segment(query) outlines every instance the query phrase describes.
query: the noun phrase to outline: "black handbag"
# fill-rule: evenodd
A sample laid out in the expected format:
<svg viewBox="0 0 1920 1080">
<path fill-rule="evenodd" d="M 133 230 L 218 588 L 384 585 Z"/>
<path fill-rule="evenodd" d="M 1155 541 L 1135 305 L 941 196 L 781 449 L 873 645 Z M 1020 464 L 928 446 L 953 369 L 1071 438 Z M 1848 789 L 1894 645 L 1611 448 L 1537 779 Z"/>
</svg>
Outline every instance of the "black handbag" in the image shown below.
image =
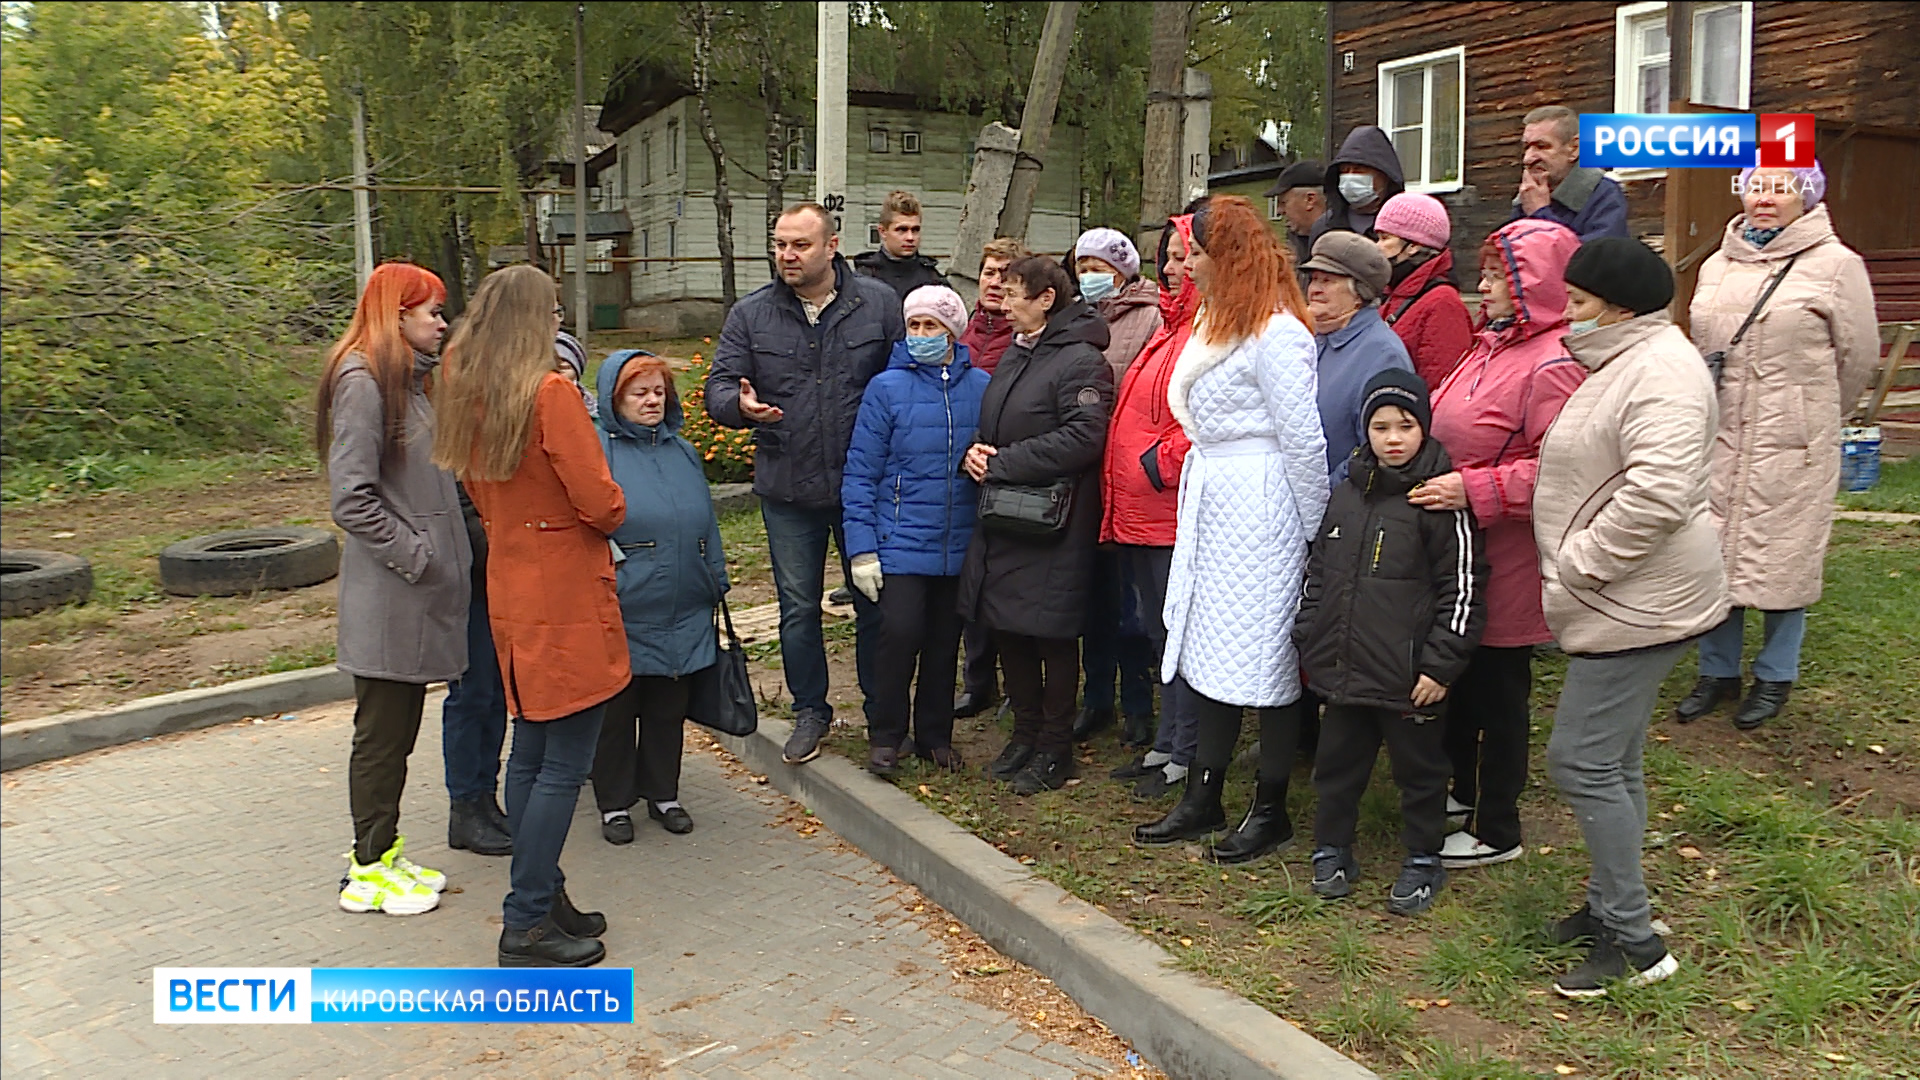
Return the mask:
<svg viewBox="0 0 1920 1080">
<path fill-rule="evenodd" d="M 719 646 L 716 663 L 688 677 L 691 681 L 687 710 L 689 719 L 723 734 L 740 737 L 753 734 L 757 729 L 757 699 L 749 678 L 746 654 L 735 630 L 725 596 L 722 592 L 716 607 L 715 632 L 723 625 L 725 639 Z"/>
<path fill-rule="evenodd" d="M 978 521 L 981 526 L 997 533 L 1032 538 L 1056 537 L 1065 530 L 1071 513 L 1075 483 L 1071 478 L 1044 485 L 1021 485 L 998 483 L 982 483 L 978 503 Z"/>
</svg>

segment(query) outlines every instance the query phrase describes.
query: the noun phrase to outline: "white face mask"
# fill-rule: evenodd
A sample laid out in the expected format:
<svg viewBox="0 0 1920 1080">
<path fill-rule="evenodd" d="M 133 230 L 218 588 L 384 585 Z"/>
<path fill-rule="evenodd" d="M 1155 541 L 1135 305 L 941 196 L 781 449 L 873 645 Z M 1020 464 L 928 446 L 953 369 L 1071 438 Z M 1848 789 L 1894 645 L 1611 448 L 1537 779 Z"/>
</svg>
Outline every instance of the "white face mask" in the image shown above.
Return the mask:
<svg viewBox="0 0 1920 1080">
<path fill-rule="evenodd" d="M 1337 185 L 1340 193 L 1350 206 L 1360 206 L 1371 202 L 1375 196 L 1375 187 L 1372 177 L 1362 174 L 1344 174 L 1339 177 Z"/>
<path fill-rule="evenodd" d="M 1574 321 L 1570 322 L 1568 329 L 1569 334 L 1581 334 L 1599 328 L 1599 319 L 1597 315 L 1593 318 Z"/>
</svg>

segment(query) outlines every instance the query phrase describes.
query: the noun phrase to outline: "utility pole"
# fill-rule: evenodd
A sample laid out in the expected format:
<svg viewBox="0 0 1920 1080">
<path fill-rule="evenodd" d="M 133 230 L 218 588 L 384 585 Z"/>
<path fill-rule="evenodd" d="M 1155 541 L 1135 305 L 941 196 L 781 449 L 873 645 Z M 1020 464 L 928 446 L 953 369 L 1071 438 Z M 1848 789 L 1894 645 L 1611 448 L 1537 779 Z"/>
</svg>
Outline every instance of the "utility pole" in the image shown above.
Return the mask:
<svg viewBox="0 0 1920 1080">
<path fill-rule="evenodd" d="M 1053 124 L 1077 16 L 1078 2 L 1052 2 L 1048 6 L 1029 89 L 1022 112 L 1018 155 L 998 224 L 999 235 L 1024 241 Z"/>
<path fill-rule="evenodd" d="M 1183 173 L 1176 203 L 1181 209 L 1190 202 L 1207 194 L 1211 157 L 1210 133 L 1212 90 L 1210 76 L 1196 68 L 1186 68 L 1184 74 L 1183 98 L 1180 110 L 1181 118 Z"/>
<path fill-rule="evenodd" d="M 354 185 L 353 195 L 354 213 L 354 257 L 357 291 L 363 293 L 374 266 L 371 221 L 368 154 L 366 131 L 366 111 L 364 86 L 356 84 L 353 92 L 355 107 L 352 120 Z"/>
<path fill-rule="evenodd" d="M 817 128 L 816 139 L 815 200 L 833 215 L 837 227 L 842 221 L 847 202 L 848 42 L 849 3 L 824 0 L 817 5 Z"/>
<path fill-rule="evenodd" d="M 586 346 L 590 309 L 587 277 L 588 241 L 588 208 L 586 177 L 586 123 L 584 55 L 584 3 L 576 3 L 574 23 L 575 67 L 574 89 L 575 173 L 574 227 L 576 271 L 575 278 L 574 335 Z"/>
<path fill-rule="evenodd" d="M 1152 21 L 1148 95 L 1143 152 L 1142 205 L 1136 245 L 1141 252 L 1158 250 L 1158 235 L 1166 220 L 1183 206 L 1179 199 L 1183 184 L 1182 102 L 1192 6 L 1185 0 L 1155 0 Z"/>
</svg>

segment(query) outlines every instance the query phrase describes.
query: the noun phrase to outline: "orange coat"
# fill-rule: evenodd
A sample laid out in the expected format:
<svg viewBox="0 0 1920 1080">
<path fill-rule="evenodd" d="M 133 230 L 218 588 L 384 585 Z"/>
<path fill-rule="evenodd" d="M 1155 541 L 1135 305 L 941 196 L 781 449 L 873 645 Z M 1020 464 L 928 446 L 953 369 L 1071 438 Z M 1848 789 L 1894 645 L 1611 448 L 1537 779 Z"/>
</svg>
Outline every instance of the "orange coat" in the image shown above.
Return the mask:
<svg viewBox="0 0 1920 1080">
<path fill-rule="evenodd" d="M 529 444 L 517 472 L 507 481 L 466 481 L 467 491 L 481 515 L 488 542 L 487 591 L 491 622 L 510 716 L 537 721 L 561 719 L 609 700 L 630 682 L 631 670 L 607 536 L 625 520 L 625 495 L 610 475 L 599 438 L 575 385 L 560 374 L 548 374 L 539 390 Z"/>
</svg>

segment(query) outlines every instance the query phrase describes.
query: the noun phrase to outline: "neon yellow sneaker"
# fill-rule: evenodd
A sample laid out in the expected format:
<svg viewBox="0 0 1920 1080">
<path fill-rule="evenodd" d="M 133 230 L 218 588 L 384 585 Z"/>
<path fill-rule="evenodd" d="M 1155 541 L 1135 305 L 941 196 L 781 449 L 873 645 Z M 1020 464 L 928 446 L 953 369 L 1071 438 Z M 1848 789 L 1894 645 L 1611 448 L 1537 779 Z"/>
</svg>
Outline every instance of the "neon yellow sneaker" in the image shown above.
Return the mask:
<svg viewBox="0 0 1920 1080">
<path fill-rule="evenodd" d="M 394 852 L 390 851 L 381 860 L 369 865 L 358 864 L 351 852 L 347 854 L 349 865 L 339 898 L 341 909 L 351 912 L 379 911 L 392 915 L 413 915 L 429 911 L 438 906 L 439 894 L 390 864 Z"/>
<path fill-rule="evenodd" d="M 448 880 L 445 874 L 422 866 L 403 857 L 402 853 L 405 840 L 405 836 L 397 836 L 393 847 L 382 857 L 382 861 L 399 871 L 411 877 L 437 894 L 446 888 Z"/>
</svg>

